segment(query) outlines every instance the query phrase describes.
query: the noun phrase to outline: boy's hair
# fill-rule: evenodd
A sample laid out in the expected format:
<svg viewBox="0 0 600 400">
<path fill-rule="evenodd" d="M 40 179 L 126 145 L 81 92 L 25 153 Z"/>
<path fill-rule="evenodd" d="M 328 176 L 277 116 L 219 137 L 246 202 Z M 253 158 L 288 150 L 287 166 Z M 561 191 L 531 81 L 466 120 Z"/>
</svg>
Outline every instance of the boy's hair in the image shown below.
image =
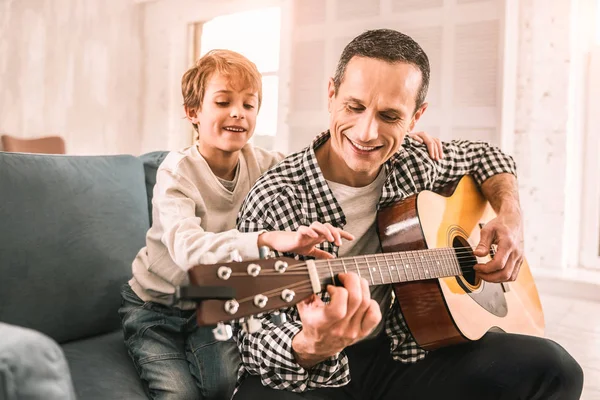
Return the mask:
<svg viewBox="0 0 600 400">
<path fill-rule="evenodd" d="M 189 109 L 192 109 L 197 111 L 201 110 L 204 98 L 206 86 L 209 79 L 214 73 L 219 73 L 227 77 L 235 88 L 240 90 L 248 88 L 258 92 L 258 110 L 262 101 L 262 81 L 261 76 L 255 64 L 244 56 L 236 52 L 229 50 L 217 49 L 210 51 L 196 61 L 195 65 L 186 71 L 182 78 L 182 93 L 184 101 L 183 105 Z M 193 124 L 196 131 L 198 131 L 197 124 Z"/>
</svg>

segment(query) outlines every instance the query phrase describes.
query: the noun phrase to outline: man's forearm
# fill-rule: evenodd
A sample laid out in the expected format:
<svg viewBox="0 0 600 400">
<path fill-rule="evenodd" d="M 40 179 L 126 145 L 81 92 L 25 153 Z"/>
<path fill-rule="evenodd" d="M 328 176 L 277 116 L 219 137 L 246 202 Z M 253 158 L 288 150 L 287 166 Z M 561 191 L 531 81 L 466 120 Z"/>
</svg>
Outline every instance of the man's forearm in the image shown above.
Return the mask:
<svg viewBox="0 0 600 400">
<path fill-rule="evenodd" d="M 483 194 L 497 214 L 510 213 L 521 213 L 518 190 L 517 180 L 515 176 L 509 173 L 502 173 L 493 176 L 483 182 L 482 186 L 481 186 Z"/>
</svg>

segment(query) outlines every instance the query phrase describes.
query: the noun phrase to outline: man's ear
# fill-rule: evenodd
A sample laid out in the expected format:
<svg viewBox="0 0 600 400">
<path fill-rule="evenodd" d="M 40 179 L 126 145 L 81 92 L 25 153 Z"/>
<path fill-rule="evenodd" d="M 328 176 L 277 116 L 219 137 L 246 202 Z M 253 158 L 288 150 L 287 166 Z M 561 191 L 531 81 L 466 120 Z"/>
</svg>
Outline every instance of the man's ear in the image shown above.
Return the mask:
<svg viewBox="0 0 600 400">
<path fill-rule="evenodd" d="M 416 124 L 427 108 L 428 107 L 428 103 L 424 102 L 414 114 L 410 124 L 410 128 L 407 132 L 412 132 Z"/>
<path fill-rule="evenodd" d="M 188 106 L 184 106 L 185 111 L 186 113 L 186 117 L 190 122 L 194 124 L 198 124 L 198 118 L 197 114 L 196 109 L 190 108 Z"/>
<path fill-rule="evenodd" d="M 331 112 L 332 103 L 335 97 L 335 85 L 333 79 L 334 78 L 329 78 L 328 85 L 328 112 L 332 113 Z"/>
</svg>

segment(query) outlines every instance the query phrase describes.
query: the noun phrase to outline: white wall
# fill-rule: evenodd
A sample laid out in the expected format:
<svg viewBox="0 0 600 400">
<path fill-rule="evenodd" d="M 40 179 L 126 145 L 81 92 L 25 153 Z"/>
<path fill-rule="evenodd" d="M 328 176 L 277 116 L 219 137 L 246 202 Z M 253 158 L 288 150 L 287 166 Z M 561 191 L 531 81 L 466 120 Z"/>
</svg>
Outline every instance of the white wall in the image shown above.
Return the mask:
<svg viewBox="0 0 600 400">
<path fill-rule="evenodd" d="M 578 265 L 579 235 L 582 196 L 583 128 L 585 60 L 585 50 L 591 36 L 589 30 L 592 20 L 595 0 L 520 0 L 518 72 L 515 109 L 516 121 L 514 140 L 514 155 L 518 165 L 521 200 L 525 218 L 526 254 L 531 265 L 547 269 L 561 269 Z"/>
<path fill-rule="evenodd" d="M 286 119 L 289 125 L 289 150 L 294 151 L 306 146 L 315 135 L 329 126 L 326 99 L 327 81 L 333 74 L 341 52 L 351 39 L 367 29 L 392 28 L 408 34 L 421 44 L 430 59 L 431 77 L 428 99 L 429 107 L 416 128 L 445 139 L 458 138 L 489 141 L 498 145 L 503 142 L 502 129 L 512 129 L 503 124 L 503 85 L 505 80 L 503 31 L 506 4 L 514 1 L 507 0 L 290 0 L 292 14 L 289 113 Z"/>
<path fill-rule="evenodd" d="M 500 145 L 516 159 L 519 173 L 519 186 L 525 219 L 526 256 L 534 268 L 559 270 L 579 265 L 583 154 L 586 47 L 593 21 L 595 0 L 387 0 L 369 1 L 347 0 L 293 0 L 292 17 L 289 110 L 289 150 L 294 151 L 307 145 L 317 132 L 327 128 L 326 83 L 345 44 L 363 30 L 378 27 L 390 27 L 407 33 L 417 40 L 429 55 L 432 67 L 431 86 L 428 97 L 430 107 L 418 127 L 444 139 L 461 138 L 484 140 Z"/>
<path fill-rule="evenodd" d="M 32 137 L 58 133 L 66 139 L 68 153 L 75 154 L 140 153 L 140 102 L 142 77 L 141 50 L 141 21 L 140 6 L 125 0 L 1 0 L 0 5 L 0 132 L 22 137 Z"/>
</svg>

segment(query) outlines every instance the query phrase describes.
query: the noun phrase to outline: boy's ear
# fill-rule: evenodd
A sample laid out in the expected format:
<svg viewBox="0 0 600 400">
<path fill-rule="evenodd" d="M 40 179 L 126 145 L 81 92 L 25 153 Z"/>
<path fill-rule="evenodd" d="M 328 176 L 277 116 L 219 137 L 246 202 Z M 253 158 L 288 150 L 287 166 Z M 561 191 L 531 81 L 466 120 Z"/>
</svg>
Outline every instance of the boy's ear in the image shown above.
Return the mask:
<svg viewBox="0 0 600 400">
<path fill-rule="evenodd" d="M 186 112 L 186 116 L 189 121 L 194 124 L 198 124 L 198 118 L 197 114 L 196 109 L 190 108 L 188 106 L 184 106 L 185 112 Z"/>
</svg>

